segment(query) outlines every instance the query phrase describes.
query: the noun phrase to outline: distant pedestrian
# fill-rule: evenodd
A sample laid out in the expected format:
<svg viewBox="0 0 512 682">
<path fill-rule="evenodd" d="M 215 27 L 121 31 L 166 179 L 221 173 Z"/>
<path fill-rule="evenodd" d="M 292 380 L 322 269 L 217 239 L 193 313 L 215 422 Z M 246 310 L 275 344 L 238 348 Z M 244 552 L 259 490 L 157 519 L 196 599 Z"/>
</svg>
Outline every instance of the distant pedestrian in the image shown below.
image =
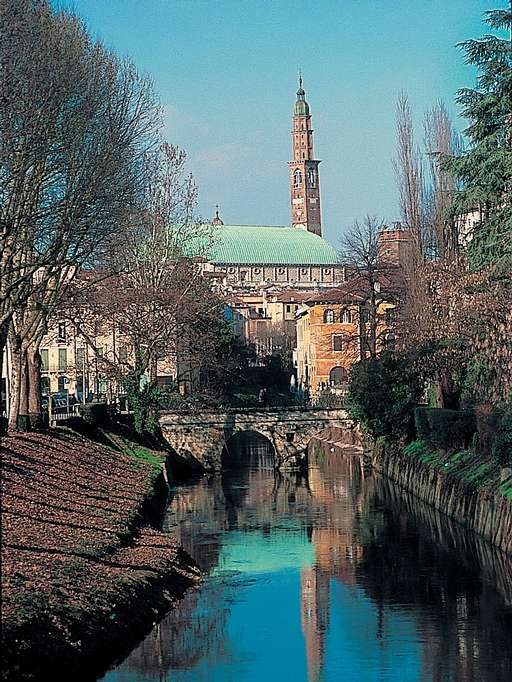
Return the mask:
<svg viewBox="0 0 512 682">
<path fill-rule="evenodd" d="M 310 404 L 311 397 L 310 396 L 310 392 L 309 388 L 306 387 L 304 391 L 304 405 L 307 406 Z"/>
<path fill-rule="evenodd" d="M 263 387 L 264 388 L 261 388 L 259 392 L 258 401 L 261 406 L 265 406 L 267 402 L 267 389 Z"/>
</svg>

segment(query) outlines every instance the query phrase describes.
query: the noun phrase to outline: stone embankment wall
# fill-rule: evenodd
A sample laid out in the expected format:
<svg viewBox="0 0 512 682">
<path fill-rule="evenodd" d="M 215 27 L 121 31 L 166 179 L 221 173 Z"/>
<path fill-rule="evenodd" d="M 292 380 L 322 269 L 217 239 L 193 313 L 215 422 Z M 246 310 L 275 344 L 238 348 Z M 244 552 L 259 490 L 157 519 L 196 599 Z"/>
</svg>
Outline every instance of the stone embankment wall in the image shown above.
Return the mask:
<svg viewBox="0 0 512 682">
<path fill-rule="evenodd" d="M 467 482 L 451 474 L 445 474 L 411 456 L 402 452 L 396 447 L 376 448 L 373 458 L 373 464 L 376 470 L 383 474 L 414 495 L 450 517 L 465 527 L 474 531 L 508 554 L 512 554 L 512 503 L 495 489 L 479 489 Z"/>
<path fill-rule="evenodd" d="M 432 541 L 438 546 L 455 554 L 460 562 L 472 571 L 477 566 L 486 583 L 495 587 L 501 595 L 508 607 L 512 609 L 512 555 L 507 554 L 487 541 L 480 535 L 474 532 L 468 532 L 462 525 L 401 487 L 387 476 L 378 475 L 374 477 L 377 499 L 382 506 L 391 510 L 398 524 L 403 516 L 404 511 L 414 522 L 422 537 Z"/>
<path fill-rule="evenodd" d="M 313 467 L 321 465 L 322 467 L 326 464 L 327 452 L 330 456 L 363 455 L 363 450 L 359 433 L 356 427 L 346 429 L 342 429 L 338 427 L 328 427 L 312 438 L 308 445 L 307 454 L 308 462 L 308 466 Z M 361 458 L 361 465 L 363 461 Z"/>
</svg>

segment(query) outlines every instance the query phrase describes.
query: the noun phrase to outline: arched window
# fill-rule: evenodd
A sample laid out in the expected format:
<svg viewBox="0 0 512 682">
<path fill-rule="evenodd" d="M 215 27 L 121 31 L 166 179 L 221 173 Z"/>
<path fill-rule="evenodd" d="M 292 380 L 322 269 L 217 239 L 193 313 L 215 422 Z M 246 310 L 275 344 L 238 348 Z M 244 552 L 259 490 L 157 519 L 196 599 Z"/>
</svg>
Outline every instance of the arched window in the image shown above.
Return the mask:
<svg viewBox="0 0 512 682">
<path fill-rule="evenodd" d="M 313 169 L 309 169 L 308 172 L 308 183 L 310 187 L 315 187 L 315 174 Z"/>
<path fill-rule="evenodd" d="M 345 309 L 340 312 L 340 322 L 344 324 L 349 324 L 352 322 L 352 318 L 351 313 L 349 310 Z"/>
<path fill-rule="evenodd" d="M 394 350 L 396 342 L 396 339 L 393 333 L 389 333 L 385 335 L 384 340 L 384 348 L 388 350 Z"/>
<path fill-rule="evenodd" d="M 331 386 L 336 386 L 347 383 L 349 378 L 348 372 L 345 368 L 337 366 L 339 367 L 334 367 L 330 370 L 329 377 L 329 382 Z"/>
<path fill-rule="evenodd" d="M 296 169 L 294 173 L 294 182 L 295 186 L 300 186 L 302 182 L 302 175 L 300 170 L 298 169 Z"/>
<path fill-rule="evenodd" d="M 331 324 L 334 322 L 334 314 L 333 310 L 329 309 L 326 309 L 323 315 L 324 323 Z"/>
</svg>

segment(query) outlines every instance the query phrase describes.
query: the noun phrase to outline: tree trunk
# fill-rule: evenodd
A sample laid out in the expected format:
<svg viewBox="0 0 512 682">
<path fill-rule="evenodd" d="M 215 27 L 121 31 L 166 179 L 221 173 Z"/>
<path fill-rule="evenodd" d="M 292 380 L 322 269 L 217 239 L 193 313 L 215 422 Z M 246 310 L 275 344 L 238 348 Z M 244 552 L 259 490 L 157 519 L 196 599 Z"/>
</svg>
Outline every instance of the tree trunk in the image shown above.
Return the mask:
<svg viewBox="0 0 512 682">
<path fill-rule="evenodd" d="M 29 431 L 29 384 L 28 361 L 26 350 L 22 350 L 20 354 L 19 396 L 19 403 L 17 423 L 17 431 Z"/>
<path fill-rule="evenodd" d="M 0 435 L 4 427 L 3 418 L 4 411 L 3 410 L 3 398 L 5 397 L 6 404 L 6 411 L 9 400 L 8 392 L 9 388 L 9 382 L 7 361 L 6 357 L 7 337 L 7 329 L 5 325 L 0 325 Z M 3 387 L 4 365 L 5 367 L 5 396 L 3 393 Z"/>
<path fill-rule="evenodd" d="M 20 402 L 21 356 L 21 344 L 11 328 L 8 335 L 11 360 L 11 376 L 9 402 L 8 427 L 9 432 L 18 430 L 18 421 Z"/>
<path fill-rule="evenodd" d="M 375 359 L 377 354 L 377 329 L 378 321 L 377 317 L 378 311 L 378 307 L 375 294 L 375 289 L 376 281 L 372 277 L 371 282 L 372 291 L 370 299 L 369 324 L 369 332 L 368 345 L 371 359 Z"/>
<path fill-rule="evenodd" d="M 42 420 L 41 397 L 41 361 L 38 346 L 38 344 L 32 344 L 27 351 L 28 405 L 29 424 L 31 429 L 40 429 L 43 425 Z"/>
</svg>

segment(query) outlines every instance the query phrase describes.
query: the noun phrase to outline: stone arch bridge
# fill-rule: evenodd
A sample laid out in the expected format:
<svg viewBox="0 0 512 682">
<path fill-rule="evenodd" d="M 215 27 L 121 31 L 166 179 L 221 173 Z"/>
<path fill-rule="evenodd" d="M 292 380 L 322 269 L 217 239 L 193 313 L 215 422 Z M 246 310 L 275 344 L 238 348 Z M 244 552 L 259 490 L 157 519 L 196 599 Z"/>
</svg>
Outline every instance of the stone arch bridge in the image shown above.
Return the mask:
<svg viewBox="0 0 512 682">
<path fill-rule="evenodd" d="M 222 452 L 227 443 L 235 434 L 246 431 L 254 431 L 266 437 L 273 445 L 275 457 L 275 466 L 279 468 L 287 468 L 295 466 L 305 460 L 308 444 L 311 438 L 328 427 L 335 427 L 347 433 L 347 443 L 355 443 L 359 441 L 354 424 L 344 409 L 290 408 L 244 408 L 221 411 L 206 411 L 199 414 L 186 414 L 168 411 L 161 414 L 160 423 L 163 435 L 180 457 L 200 463 L 207 471 L 219 471 L 222 467 Z"/>
</svg>

